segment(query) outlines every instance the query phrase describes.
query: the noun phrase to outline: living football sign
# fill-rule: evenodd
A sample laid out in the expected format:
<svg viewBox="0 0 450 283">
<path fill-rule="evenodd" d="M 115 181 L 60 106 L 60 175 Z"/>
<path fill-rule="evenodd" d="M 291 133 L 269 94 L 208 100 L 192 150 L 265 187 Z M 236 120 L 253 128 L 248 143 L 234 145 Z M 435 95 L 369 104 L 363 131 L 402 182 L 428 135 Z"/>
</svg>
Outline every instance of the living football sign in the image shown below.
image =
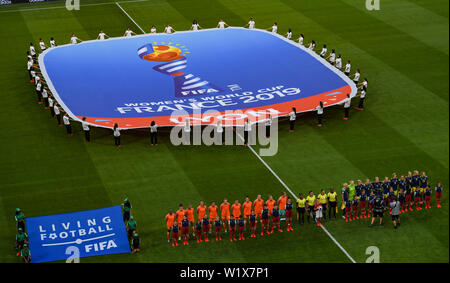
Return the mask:
<svg viewBox="0 0 450 283">
<path fill-rule="evenodd" d="M 61 260 L 67 259 L 75 254 L 79 257 L 85 257 L 130 252 L 125 226 L 122 219 L 121 210 L 120 206 L 70 213 L 27 218 L 27 230 L 32 262 L 43 262 Z"/>
</svg>

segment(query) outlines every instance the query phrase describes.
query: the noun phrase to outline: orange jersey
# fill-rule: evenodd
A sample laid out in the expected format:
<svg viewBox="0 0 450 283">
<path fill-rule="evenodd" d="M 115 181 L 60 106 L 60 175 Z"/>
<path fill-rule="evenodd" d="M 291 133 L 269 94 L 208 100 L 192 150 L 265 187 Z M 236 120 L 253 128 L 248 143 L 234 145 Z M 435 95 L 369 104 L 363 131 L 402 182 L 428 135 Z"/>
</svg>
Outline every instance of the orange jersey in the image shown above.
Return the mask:
<svg viewBox="0 0 450 283">
<path fill-rule="evenodd" d="M 279 209 L 281 210 L 285 210 L 287 201 L 287 197 L 285 196 L 281 196 L 278 201 L 279 205 Z"/>
<path fill-rule="evenodd" d="M 167 214 L 165 218 L 167 226 L 167 229 L 170 230 L 171 230 L 175 220 L 175 217 L 176 215 L 172 213 L 173 214 Z"/>
<path fill-rule="evenodd" d="M 209 218 L 211 219 L 215 219 L 218 213 L 218 206 L 216 205 L 212 206 L 209 206 L 208 211 L 209 209 Z"/>
<path fill-rule="evenodd" d="M 176 218 L 179 225 L 183 219 L 185 215 L 185 210 L 181 209 L 179 209 L 176 213 Z"/>
<path fill-rule="evenodd" d="M 255 214 L 260 215 L 263 209 L 264 202 L 261 198 L 259 201 L 258 199 L 254 201 L 254 206 Z"/>
<path fill-rule="evenodd" d="M 199 205 L 197 208 L 198 219 L 203 219 L 206 211 L 206 207 L 205 205 L 201 206 Z"/>
<path fill-rule="evenodd" d="M 237 203 L 239 204 L 233 204 L 231 208 L 232 210 L 233 215 L 235 218 L 239 218 L 241 214 L 241 204 Z"/>
<path fill-rule="evenodd" d="M 222 203 L 220 207 L 222 217 L 223 216 L 229 216 L 230 214 L 230 203 Z"/>
<path fill-rule="evenodd" d="M 267 200 L 266 203 L 267 207 L 269 211 L 269 214 L 271 214 L 275 204 L 275 200 Z"/>
<path fill-rule="evenodd" d="M 187 217 L 189 222 L 194 222 L 194 210 L 193 208 L 189 208 L 185 210 L 186 212 Z"/>
<path fill-rule="evenodd" d="M 250 201 L 246 201 L 245 203 L 244 201 L 243 208 L 244 212 L 244 216 L 249 216 L 251 214 L 252 206 L 252 202 Z"/>
</svg>

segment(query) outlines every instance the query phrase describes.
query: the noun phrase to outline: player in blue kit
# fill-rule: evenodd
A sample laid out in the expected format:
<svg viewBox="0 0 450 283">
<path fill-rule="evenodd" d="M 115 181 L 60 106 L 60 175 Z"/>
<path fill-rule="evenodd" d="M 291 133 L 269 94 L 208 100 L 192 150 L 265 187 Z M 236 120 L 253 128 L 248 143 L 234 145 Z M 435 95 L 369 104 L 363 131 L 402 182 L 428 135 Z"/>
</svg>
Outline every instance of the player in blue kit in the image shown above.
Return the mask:
<svg viewBox="0 0 450 283">
<path fill-rule="evenodd" d="M 442 190 L 441 182 L 440 181 L 436 183 L 435 192 L 436 190 L 436 198 L 437 208 L 441 208 L 441 204 Z"/>
<path fill-rule="evenodd" d="M 393 172 L 392 177 L 390 181 L 390 185 L 393 189 L 395 194 L 396 197 L 398 193 L 398 181 L 399 181 L 397 177 L 397 175 L 398 174 L 394 173 Z"/>
<path fill-rule="evenodd" d="M 205 242 L 209 242 L 208 235 L 208 234 L 210 230 L 210 222 L 208 218 L 207 214 L 205 214 L 202 220 L 202 225 L 203 231 Z"/>
<path fill-rule="evenodd" d="M 254 211 L 253 209 L 249 217 L 250 227 L 251 236 L 249 237 L 256 237 L 256 227 L 257 217 Z"/>
<path fill-rule="evenodd" d="M 389 191 L 390 189 L 390 185 L 389 178 L 386 176 L 384 179 L 382 184 L 381 185 L 383 193 L 384 201 L 385 201 L 385 205 L 387 204 Z"/>
<path fill-rule="evenodd" d="M 183 241 L 183 245 L 189 245 L 188 241 L 189 237 L 189 219 L 188 221 L 186 214 L 183 218 L 182 222 L 181 220 L 182 231 Z"/>
<path fill-rule="evenodd" d="M 368 217 L 370 218 L 372 213 L 372 217 L 373 215 L 373 209 L 375 197 L 374 191 L 371 191 L 368 198 L 369 205 L 368 210 Z"/>
<path fill-rule="evenodd" d="M 269 211 L 266 204 L 264 204 L 263 209 L 261 215 L 261 236 L 265 235 L 264 234 L 264 230 L 266 230 L 266 233 L 269 234 Z"/>
<path fill-rule="evenodd" d="M 222 240 L 221 237 L 221 231 L 222 223 L 219 217 L 220 216 L 216 216 L 214 223 L 215 228 L 216 240 L 216 241 L 220 241 Z"/>
<path fill-rule="evenodd" d="M 426 172 L 422 172 L 420 177 L 419 178 L 419 186 L 422 194 L 424 197 L 424 193 L 426 189 L 428 186 L 428 178 L 425 173 Z"/>
<path fill-rule="evenodd" d="M 420 190 L 420 186 L 419 188 L 420 182 L 420 178 L 419 173 L 416 169 L 412 177 L 412 194 L 413 192 L 414 196 L 416 195 L 415 192 L 416 190 Z"/>
<path fill-rule="evenodd" d="M 273 232 L 274 227 L 276 226 L 278 231 L 281 232 L 283 232 L 284 231 L 280 229 L 280 211 L 277 205 L 275 205 L 273 209 L 271 214 L 272 216 L 272 228 L 270 233 L 272 234 Z"/>
<path fill-rule="evenodd" d="M 379 177 L 375 177 L 374 183 L 373 181 L 372 184 L 372 188 L 374 192 L 375 195 L 380 195 L 382 194 L 382 190 L 381 185 L 382 184 L 379 180 Z"/>
<path fill-rule="evenodd" d="M 424 195 L 425 209 L 427 209 L 431 208 L 431 194 L 432 192 L 430 187 L 428 186 L 425 188 Z"/>
<path fill-rule="evenodd" d="M 414 198 L 416 206 L 416 209 L 417 211 L 422 210 L 421 205 L 422 201 L 422 197 L 421 194 L 420 189 L 416 189 L 414 193 Z"/>
<path fill-rule="evenodd" d="M 347 198 L 347 200 L 345 200 L 345 216 L 346 222 L 352 221 L 351 218 L 351 211 L 352 201 Z"/>
<path fill-rule="evenodd" d="M 367 195 L 370 195 L 370 191 L 371 192 L 373 191 L 373 187 L 372 184 L 368 178 L 367 178 L 364 185 L 364 190 L 365 190 Z"/>
<path fill-rule="evenodd" d="M 245 240 L 243 233 L 244 231 L 245 226 L 245 222 L 244 218 L 240 218 L 238 221 L 238 226 L 239 240 Z"/>
<path fill-rule="evenodd" d="M 286 219 L 287 231 L 294 231 L 292 227 L 292 220 L 293 208 L 293 204 L 291 198 L 288 198 L 287 201 L 285 211 L 286 211 L 285 213 Z"/>
<path fill-rule="evenodd" d="M 406 188 L 406 181 L 404 176 L 402 175 L 398 181 L 398 190 L 400 191 L 402 188 L 404 192 Z"/>
<path fill-rule="evenodd" d="M 361 180 L 358 180 L 357 183 L 356 187 L 355 185 L 355 190 L 356 196 L 360 197 L 361 196 L 361 192 L 364 187 L 364 185 L 363 185 Z"/>
<path fill-rule="evenodd" d="M 177 240 L 178 238 L 179 231 L 179 227 L 177 221 L 175 221 L 173 226 L 172 227 L 172 246 L 178 246 Z"/>
<path fill-rule="evenodd" d="M 197 243 L 199 243 L 203 241 L 202 238 L 202 224 L 201 220 L 198 220 L 196 224 L 196 228 L 195 226 L 196 231 Z"/>
<path fill-rule="evenodd" d="M 406 207 L 406 201 L 405 203 L 406 197 L 405 192 L 404 188 L 403 188 L 399 186 L 398 201 L 399 199 L 400 205 L 400 213 L 402 213 L 406 212 L 407 208 Z"/>
<path fill-rule="evenodd" d="M 236 241 L 235 233 L 236 225 L 236 221 L 233 214 L 230 216 L 229 225 L 229 230 L 230 238 L 230 242 Z"/>
<path fill-rule="evenodd" d="M 353 197 L 352 204 L 353 220 L 359 219 L 358 214 L 359 201 L 357 196 L 356 195 Z M 351 218 L 350 220 L 352 220 Z"/>
<path fill-rule="evenodd" d="M 365 189 L 362 189 L 361 194 L 359 198 L 360 204 L 360 218 L 367 218 L 366 213 L 367 207 L 367 203 L 368 197 L 366 193 Z"/>
</svg>

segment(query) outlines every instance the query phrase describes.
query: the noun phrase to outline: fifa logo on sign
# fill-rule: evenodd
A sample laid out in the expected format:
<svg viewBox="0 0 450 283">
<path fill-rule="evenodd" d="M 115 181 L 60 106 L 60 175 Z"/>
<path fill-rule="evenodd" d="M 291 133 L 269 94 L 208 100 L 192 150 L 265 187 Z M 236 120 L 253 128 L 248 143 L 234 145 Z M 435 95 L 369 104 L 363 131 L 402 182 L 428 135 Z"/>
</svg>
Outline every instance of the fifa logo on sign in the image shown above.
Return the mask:
<svg viewBox="0 0 450 283">
<path fill-rule="evenodd" d="M 138 55 L 141 59 L 152 62 L 164 62 L 164 63 L 153 67 L 154 70 L 168 76 L 173 78 L 175 86 L 175 97 L 189 97 L 198 96 L 203 94 L 221 92 L 219 88 L 214 86 L 207 81 L 193 74 L 184 72 L 187 67 L 187 58 L 183 54 L 190 52 L 178 43 L 178 46 L 174 46 L 170 43 L 167 45 L 158 45 L 146 44 L 138 49 Z"/>
<path fill-rule="evenodd" d="M 366 9 L 370 11 L 375 10 L 380 10 L 380 0 L 366 0 Z"/>
<path fill-rule="evenodd" d="M 66 0 L 66 5 L 65 5 L 67 10 L 71 11 L 74 10 L 80 10 L 80 0 Z"/>
</svg>

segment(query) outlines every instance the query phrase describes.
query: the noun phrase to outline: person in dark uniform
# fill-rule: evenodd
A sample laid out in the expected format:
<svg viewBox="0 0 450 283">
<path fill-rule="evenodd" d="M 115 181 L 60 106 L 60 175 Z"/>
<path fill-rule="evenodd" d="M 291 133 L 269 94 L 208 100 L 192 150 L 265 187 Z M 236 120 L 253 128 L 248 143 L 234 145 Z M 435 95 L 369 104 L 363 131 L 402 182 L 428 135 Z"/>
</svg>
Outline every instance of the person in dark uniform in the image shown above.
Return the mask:
<svg viewBox="0 0 450 283">
<path fill-rule="evenodd" d="M 177 242 L 179 234 L 179 227 L 177 222 L 175 219 L 174 224 L 172 227 L 172 246 L 178 246 L 178 242 Z"/>
<path fill-rule="evenodd" d="M 229 224 L 229 228 L 230 242 L 236 241 L 235 233 L 236 225 L 236 221 L 233 214 L 230 217 Z"/>
<path fill-rule="evenodd" d="M 132 253 L 140 252 L 141 248 L 141 241 L 139 237 L 138 233 L 134 232 L 131 242 L 132 248 Z"/>
<path fill-rule="evenodd" d="M 245 220 L 244 218 L 240 218 L 238 221 L 238 226 L 239 226 L 238 228 L 239 240 L 245 240 L 243 233 L 244 232 L 245 224 Z"/>
<path fill-rule="evenodd" d="M 18 231 L 20 228 L 24 231 L 26 231 L 25 222 L 25 217 L 23 213 L 20 208 L 16 208 L 15 216 L 16 224 Z"/>
<path fill-rule="evenodd" d="M 253 209 L 249 217 L 250 226 L 251 236 L 249 237 L 256 237 L 256 227 L 257 217 L 254 211 Z"/>
<path fill-rule="evenodd" d="M 203 241 L 202 238 L 202 224 L 200 220 L 198 220 L 195 227 L 196 231 L 197 243 L 199 243 Z"/>
<path fill-rule="evenodd" d="M 25 264 L 26 263 L 30 263 L 31 261 L 30 255 L 30 251 L 28 247 L 28 244 L 24 244 L 24 245 L 23 249 L 20 252 L 20 254 Z"/>
<path fill-rule="evenodd" d="M 203 220 L 202 218 L 202 223 L 203 231 L 205 242 L 209 242 L 208 235 L 209 230 L 210 232 L 210 224 L 207 214 L 205 214 Z"/>
<path fill-rule="evenodd" d="M 28 240 L 28 235 L 21 229 L 23 228 L 19 228 L 18 231 L 18 233 L 16 235 L 16 240 L 15 247 L 20 253 L 20 251 L 24 246 Z"/>
<path fill-rule="evenodd" d="M 130 219 L 131 214 L 132 206 L 127 196 L 124 200 L 125 201 L 121 204 L 122 208 L 123 217 L 123 221 L 126 222 Z"/>
<path fill-rule="evenodd" d="M 381 195 L 377 195 L 377 196 L 374 201 L 373 206 L 373 216 L 371 222 L 370 227 L 373 227 L 376 217 L 380 217 L 380 225 L 383 225 L 384 203 L 383 199 L 382 199 Z"/>
<path fill-rule="evenodd" d="M 222 222 L 221 221 L 219 217 L 220 216 L 216 216 L 214 223 L 215 229 L 216 241 L 220 241 L 222 240 L 221 235 Z"/>
<path fill-rule="evenodd" d="M 115 123 L 113 129 L 114 140 L 115 144 L 117 147 L 121 147 L 120 136 L 120 130 L 117 123 Z"/>
<path fill-rule="evenodd" d="M 270 234 L 269 229 L 269 210 L 266 204 L 264 204 L 261 216 L 261 236 L 265 235 L 264 234 L 264 229 L 265 229 L 267 234 Z"/>
</svg>

